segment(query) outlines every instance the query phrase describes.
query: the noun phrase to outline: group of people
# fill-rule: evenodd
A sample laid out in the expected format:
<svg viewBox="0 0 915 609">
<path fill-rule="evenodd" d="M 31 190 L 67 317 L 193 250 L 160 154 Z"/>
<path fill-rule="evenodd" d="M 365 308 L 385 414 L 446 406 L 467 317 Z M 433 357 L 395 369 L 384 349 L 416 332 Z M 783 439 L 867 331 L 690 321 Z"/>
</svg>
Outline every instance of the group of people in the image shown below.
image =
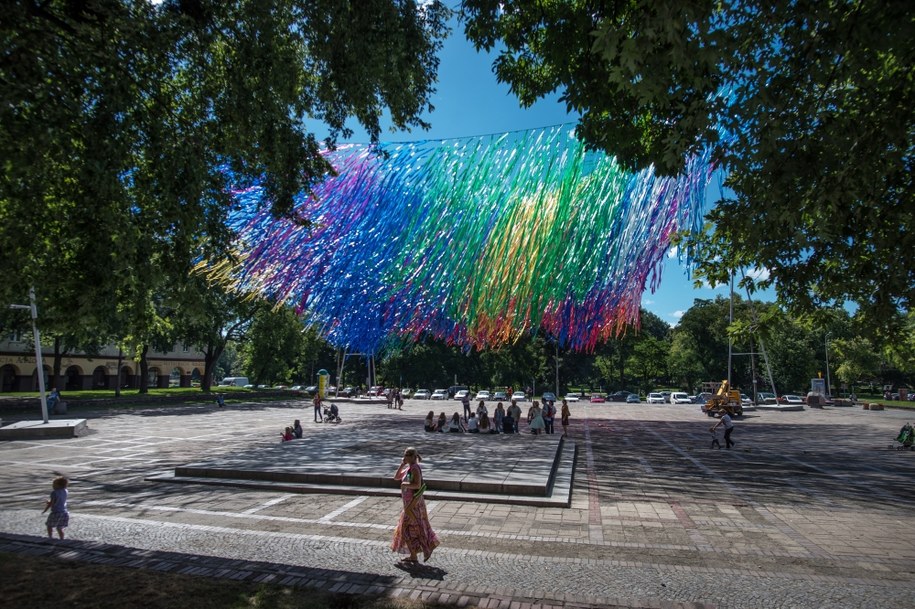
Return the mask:
<svg viewBox="0 0 915 609">
<path fill-rule="evenodd" d="M 388 389 L 386 393 L 387 401 L 387 407 L 391 409 L 403 410 L 404 399 L 400 388 Z"/>
<path fill-rule="evenodd" d="M 283 442 L 290 441 L 294 439 L 301 439 L 303 436 L 303 429 L 299 419 L 296 419 L 292 426 L 287 426 L 281 436 L 281 441 Z"/>
<path fill-rule="evenodd" d="M 434 411 L 429 411 L 424 423 L 425 432 L 456 433 L 519 434 L 519 426 L 522 416 L 522 411 L 516 400 L 513 400 L 507 409 L 499 401 L 491 417 L 484 401 L 480 400 L 475 413 L 469 408 L 469 404 L 465 404 L 464 418 L 456 411 L 449 419 L 443 411 L 436 419 Z M 534 434 L 555 434 L 554 425 L 557 411 L 553 401 L 546 401 L 541 408 L 539 401 L 534 401 L 528 410 L 526 418 L 530 432 Z M 563 429 L 563 434 L 566 435 L 569 423 L 570 411 L 566 400 L 562 400 L 562 404 L 559 416 Z"/>
</svg>

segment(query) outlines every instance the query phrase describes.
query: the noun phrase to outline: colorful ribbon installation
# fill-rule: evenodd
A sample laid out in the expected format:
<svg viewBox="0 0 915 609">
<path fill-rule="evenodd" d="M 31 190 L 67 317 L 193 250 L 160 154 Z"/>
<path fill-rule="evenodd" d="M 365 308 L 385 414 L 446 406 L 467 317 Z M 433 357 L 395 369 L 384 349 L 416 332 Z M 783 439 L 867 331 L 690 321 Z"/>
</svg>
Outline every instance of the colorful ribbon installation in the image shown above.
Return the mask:
<svg viewBox="0 0 915 609">
<path fill-rule="evenodd" d="M 295 307 L 305 323 L 317 324 L 330 343 L 356 352 L 375 353 L 392 344 L 432 336 L 467 347 L 497 347 L 538 329 L 548 333 L 564 347 L 585 351 L 639 323 L 639 307 L 646 284 L 654 291 L 660 280 L 660 268 L 675 232 L 701 230 L 705 191 L 714 168 L 707 155 L 690 158 L 682 175 L 675 178 L 656 177 L 651 169 L 635 173 L 624 171 L 612 156 L 587 151 L 568 125 L 560 127 L 452 140 L 377 145 L 346 145 L 324 153 L 339 174 L 319 184 L 311 197 L 303 195 L 296 201 L 296 212 L 314 223 L 310 228 L 271 217 L 259 185 L 233 191 L 239 207 L 230 218 L 240 254 L 238 264 L 209 266 L 209 274 L 227 279 L 238 290 L 253 292 Z"/>
</svg>

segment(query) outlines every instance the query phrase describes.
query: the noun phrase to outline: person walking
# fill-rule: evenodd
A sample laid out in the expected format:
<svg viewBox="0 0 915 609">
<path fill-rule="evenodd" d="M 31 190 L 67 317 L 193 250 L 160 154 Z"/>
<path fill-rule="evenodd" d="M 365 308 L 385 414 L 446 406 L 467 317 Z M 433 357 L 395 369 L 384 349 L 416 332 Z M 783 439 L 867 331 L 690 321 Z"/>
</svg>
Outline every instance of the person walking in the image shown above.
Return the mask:
<svg viewBox="0 0 915 609">
<path fill-rule="evenodd" d="M 321 410 L 321 398 L 320 393 L 316 393 L 313 400 L 314 412 L 314 418 L 315 422 L 323 422 L 323 416 Z"/>
<path fill-rule="evenodd" d="M 734 428 L 734 424 L 729 414 L 725 413 L 712 428 L 713 432 L 720 427 L 724 427 L 724 440 L 725 438 L 726 449 L 729 449 L 736 444 L 730 439 Z"/>
<path fill-rule="evenodd" d="M 566 398 L 562 400 L 561 417 L 561 422 L 563 429 L 563 435 L 567 436 L 568 425 L 569 425 L 570 412 Z"/>
<path fill-rule="evenodd" d="M 67 489 L 69 481 L 66 477 L 60 476 L 53 480 L 52 485 L 53 489 L 47 502 L 42 514 L 46 512 L 50 509 L 50 513 L 47 519 L 46 524 L 48 538 L 53 538 L 52 530 L 56 528 L 60 539 L 64 539 L 64 529 L 69 525 L 69 515 L 67 503 L 68 497 L 68 491 Z"/>
<path fill-rule="evenodd" d="M 398 566 L 410 567 L 418 565 L 418 553 L 422 551 L 424 562 L 428 561 L 433 551 L 440 543 L 431 526 L 423 496 L 425 486 L 420 463 L 422 459 L 416 448 L 408 447 L 404 452 L 402 460 L 393 477 L 401 482 L 401 489 L 403 508 L 394 531 L 391 547 L 392 551 L 410 555 L 398 561 Z"/>
</svg>

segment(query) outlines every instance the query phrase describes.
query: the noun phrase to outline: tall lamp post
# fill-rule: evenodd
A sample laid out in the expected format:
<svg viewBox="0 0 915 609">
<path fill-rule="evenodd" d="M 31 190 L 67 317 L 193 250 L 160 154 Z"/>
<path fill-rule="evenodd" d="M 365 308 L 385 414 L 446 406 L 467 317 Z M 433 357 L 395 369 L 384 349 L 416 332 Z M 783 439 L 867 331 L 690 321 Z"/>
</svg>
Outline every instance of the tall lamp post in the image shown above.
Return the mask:
<svg viewBox="0 0 915 609">
<path fill-rule="evenodd" d="M 41 351 L 40 338 L 37 323 L 37 310 L 34 287 L 29 289 L 30 305 L 9 305 L 10 309 L 30 310 L 31 315 L 36 361 L 36 372 L 38 380 L 43 421 L 44 425 L 49 422 L 42 356 Z"/>
<path fill-rule="evenodd" d="M 828 351 L 828 339 L 831 334 L 827 332 L 824 339 L 824 345 L 826 365 L 826 397 L 831 397 L 831 387 L 829 366 Z"/>
</svg>

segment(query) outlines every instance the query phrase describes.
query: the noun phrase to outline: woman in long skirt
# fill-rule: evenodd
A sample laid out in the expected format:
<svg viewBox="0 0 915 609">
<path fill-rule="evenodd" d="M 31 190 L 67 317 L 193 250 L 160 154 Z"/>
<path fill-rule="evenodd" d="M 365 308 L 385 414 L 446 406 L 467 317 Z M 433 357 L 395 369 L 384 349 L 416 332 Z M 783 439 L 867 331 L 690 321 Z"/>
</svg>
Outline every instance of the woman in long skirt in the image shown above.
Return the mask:
<svg viewBox="0 0 915 609">
<path fill-rule="evenodd" d="M 421 457 L 415 448 L 409 447 L 404 452 L 403 459 L 394 476 L 401 484 L 402 499 L 404 507 L 395 530 L 391 546 L 393 551 L 410 555 L 402 560 L 398 562 L 404 566 L 416 565 L 418 552 L 423 552 L 423 561 L 428 561 L 433 551 L 440 543 L 431 526 L 422 494 L 425 488 L 420 463 Z"/>
</svg>

